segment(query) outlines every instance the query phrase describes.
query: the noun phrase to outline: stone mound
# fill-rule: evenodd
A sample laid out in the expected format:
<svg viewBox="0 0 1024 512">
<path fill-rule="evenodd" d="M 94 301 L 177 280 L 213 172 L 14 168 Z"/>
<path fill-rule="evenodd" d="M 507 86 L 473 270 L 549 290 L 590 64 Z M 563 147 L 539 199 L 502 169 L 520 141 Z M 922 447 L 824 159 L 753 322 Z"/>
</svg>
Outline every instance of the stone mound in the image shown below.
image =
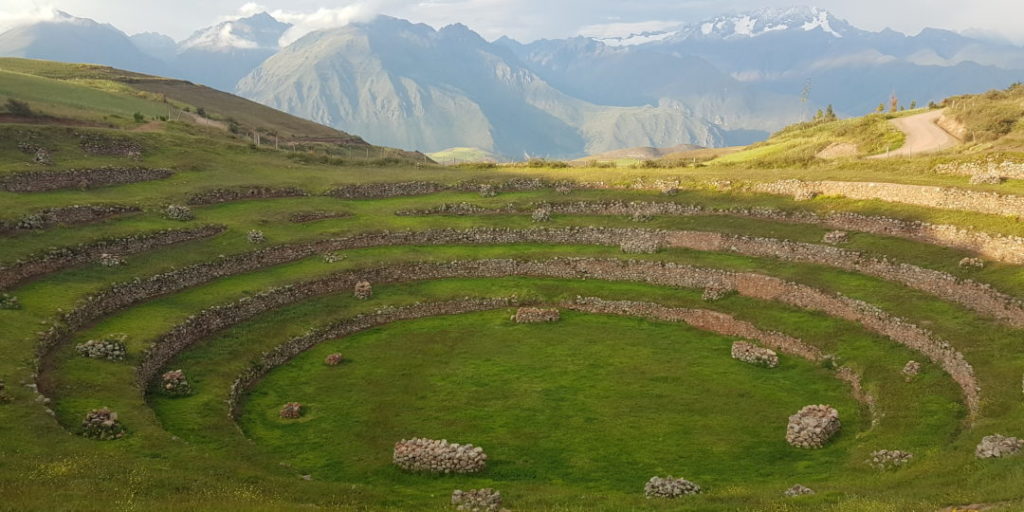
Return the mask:
<svg viewBox="0 0 1024 512">
<path fill-rule="evenodd" d="M 841 428 L 841 424 L 837 410 L 827 405 L 808 405 L 794 415 L 790 416 L 787 428 L 786 440 L 794 447 L 809 449 L 816 449 L 825 446 L 829 441 Z"/>
<path fill-rule="evenodd" d="M 344 356 L 339 353 L 334 353 L 327 356 L 324 361 L 326 365 L 331 366 L 337 366 L 341 364 L 344 360 Z"/>
<path fill-rule="evenodd" d="M 373 292 L 371 283 L 367 281 L 359 281 L 354 287 L 353 293 L 355 298 L 362 300 L 366 300 L 372 297 Z"/>
<path fill-rule="evenodd" d="M 279 413 L 280 417 L 284 419 L 299 419 L 302 415 L 302 403 L 292 402 L 290 403 L 286 403 L 281 409 Z"/>
<path fill-rule="evenodd" d="M 881 470 L 888 470 L 900 468 L 910 462 L 913 458 L 913 454 L 904 451 L 896 450 L 883 450 L 885 449 L 872 452 L 868 463 L 875 468 Z"/>
<path fill-rule="evenodd" d="M 525 324 L 557 322 L 560 318 L 560 310 L 553 308 L 544 308 L 522 307 L 517 309 L 514 319 L 515 323 Z"/>
<path fill-rule="evenodd" d="M 1024 449 L 1024 439 L 1013 437 L 1009 437 L 997 434 L 984 437 L 980 443 L 976 446 L 976 457 L 981 459 L 988 458 L 1000 458 L 1008 456 L 1016 455 Z"/>
<path fill-rule="evenodd" d="M 448 442 L 447 440 L 433 440 L 422 438 L 416 438 L 408 440 L 402 440 L 394 445 L 393 464 L 406 471 L 445 474 L 457 473 L 461 474 L 481 472 L 486 466 L 487 457 L 482 448 L 467 444 L 462 445 Z"/>
<path fill-rule="evenodd" d="M 692 495 L 700 493 L 701 489 L 699 485 L 681 478 L 678 479 L 671 476 L 665 477 L 660 477 L 654 476 L 645 484 L 644 493 L 647 498 L 663 498 L 672 499 L 688 495 Z"/>
<path fill-rule="evenodd" d="M 125 429 L 119 421 L 117 413 L 112 411 L 106 407 L 91 410 L 86 416 L 82 423 L 82 432 L 83 436 L 93 439 L 100 440 L 113 440 L 122 438 L 125 434 Z"/>
<path fill-rule="evenodd" d="M 181 369 L 166 372 L 161 376 L 162 387 L 165 392 L 170 395 L 182 396 L 190 394 L 192 391 L 190 384 Z"/>
<path fill-rule="evenodd" d="M 453 491 L 451 498 L 451 502 L 458 511 L 477 512 L 502 512 L 502 498 L 500 492 L 490 488 L 479 489 L 466 491 L 458 490 Z"/>
<path fill-rule="evenodd" d="M 125 341 L 127 335 L 120 334 L 118 335 L 111 335 L 99 340 L 89 340 L 76 346 L 75 349 L 81 356 L 94 359 L 101 359 L 113 361 L 123 361 L 126 357 L 127 351 Z"/>
<path fill-rule="evenodd" d="M 732 344 L 731 354 L 732 358 L 750 364 L 770 368 L 778 367 L 779 359 L 775 351 L 757 346 L 750 343 L 739 341 Z"/>
<path fill-rule="evenodd" d="M 794 497 L 807 495 L 811 495 L 815 494 L 815 491 L 805 486 L 797 484 L 783 492 L 784 496 L 789 497 Z"/>
</svg>

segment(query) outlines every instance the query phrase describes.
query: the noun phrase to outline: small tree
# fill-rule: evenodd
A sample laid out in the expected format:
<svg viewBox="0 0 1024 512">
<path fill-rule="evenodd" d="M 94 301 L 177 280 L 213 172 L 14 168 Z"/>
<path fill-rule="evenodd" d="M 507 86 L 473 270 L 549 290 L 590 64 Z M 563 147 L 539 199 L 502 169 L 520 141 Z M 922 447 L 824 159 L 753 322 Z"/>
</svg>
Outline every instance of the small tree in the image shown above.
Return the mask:
<svg viewBox="0 0 1024 512">
<path fill-rule="evenodd" d="M 917 109 L 918 105 L 915 99 L 910 104 L 910 109 L 913 110 Z"/>
<path fill-rule="evenodd" d="M 876 112 L 879 113 L 884 113 L 885 109 L 885 107 L 884 103 L 880 103 L 876 109 Z"/>
<path fill-rule="evenodd" d="M 9 98 L 5 105 L 6 110 L 11 114 L 21 117 L 32 117 L 34 113 L 28 103 Z"/>
<path fill-rule="evenodd" d="M 196 111 L 197 115 L 201 117 L 206 118 L 208 117 L 204 107 L 198 107 Z"/>
<path fill-rule="evenodd" d="M 824 116 L 827 121 L 834 121 L 838 118 L 834 110 L 833 105 L 829 104 L 825 112 Z"/>
<path fill-rule="evenodd" d="M 825 116 L 825 114 L 822 109 L 819 108 L 816 113 L 814 117 L 815 121 L 823 119 Z"/>
</svg>

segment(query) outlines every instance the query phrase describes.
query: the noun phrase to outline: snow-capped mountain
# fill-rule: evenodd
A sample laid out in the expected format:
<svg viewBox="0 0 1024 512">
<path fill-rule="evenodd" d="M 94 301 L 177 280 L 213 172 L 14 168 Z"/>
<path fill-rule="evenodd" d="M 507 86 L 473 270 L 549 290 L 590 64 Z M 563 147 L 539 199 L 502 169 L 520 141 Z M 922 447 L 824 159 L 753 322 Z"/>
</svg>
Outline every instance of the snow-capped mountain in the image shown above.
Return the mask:
<svg viewBox="0 0 1024 512">
<path fill-rule="evenodd" d="M 198 31 L 178 45 L 178 54 L 173 62 L 181 77 L 225 91 L 232 91 L 240 79 L 280 50 L 279 40 L 292 25 L 280 22 L 265 12 L 250 17 L 224 22 Z"/>
<path fill-rule="evenodd" d="M 681 27 L 671 38 L 672 40 L 753 38 L 767 34 L 782 32 L 819 32 L 835 38 L 842 38 L 847 35 L 863 33 L 847 22 L 838 18 L 828 11 L 814 7 L 794 7 L 785 9 L 775 8 L 766 8 L 746 13 L 722 16 Z"/>
</svg>

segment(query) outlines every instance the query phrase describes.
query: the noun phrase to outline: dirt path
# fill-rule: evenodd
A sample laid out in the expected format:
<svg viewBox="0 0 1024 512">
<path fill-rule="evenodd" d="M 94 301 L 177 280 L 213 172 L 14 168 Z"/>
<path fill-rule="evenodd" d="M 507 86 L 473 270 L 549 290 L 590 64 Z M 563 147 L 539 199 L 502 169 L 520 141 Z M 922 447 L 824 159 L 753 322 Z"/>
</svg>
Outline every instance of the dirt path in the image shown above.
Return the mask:
<svg viewBox="0 0 1024 512">
<path fill-rule="evenodd" d="M 958 140 L 936 124 L 944 110 L 934 110 L 925 113 L 896 119 L 890 121 L 895 127 L 906 134 L 906 141 L 903 147 L 881 155 L 877 155 L 869 158 L 886 158 L 916 155 L 935 152 L 950 148 L 960 144 Z"/>
</svg>

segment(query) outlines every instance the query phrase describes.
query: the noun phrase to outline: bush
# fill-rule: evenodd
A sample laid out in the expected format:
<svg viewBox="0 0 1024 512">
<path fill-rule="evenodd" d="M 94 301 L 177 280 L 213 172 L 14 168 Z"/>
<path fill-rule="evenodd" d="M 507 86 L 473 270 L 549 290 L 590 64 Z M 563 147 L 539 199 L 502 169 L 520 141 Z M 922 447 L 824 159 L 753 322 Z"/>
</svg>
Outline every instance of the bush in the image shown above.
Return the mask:
<svg viewBox="0 0 1024 512">
<path fill-rule="evenodd" d="M 143 123 L 145 120 L 145 116 L 140 112 L 135 112 L 133 115 L 134 121 L 137 123 Z"/>
</svg>

